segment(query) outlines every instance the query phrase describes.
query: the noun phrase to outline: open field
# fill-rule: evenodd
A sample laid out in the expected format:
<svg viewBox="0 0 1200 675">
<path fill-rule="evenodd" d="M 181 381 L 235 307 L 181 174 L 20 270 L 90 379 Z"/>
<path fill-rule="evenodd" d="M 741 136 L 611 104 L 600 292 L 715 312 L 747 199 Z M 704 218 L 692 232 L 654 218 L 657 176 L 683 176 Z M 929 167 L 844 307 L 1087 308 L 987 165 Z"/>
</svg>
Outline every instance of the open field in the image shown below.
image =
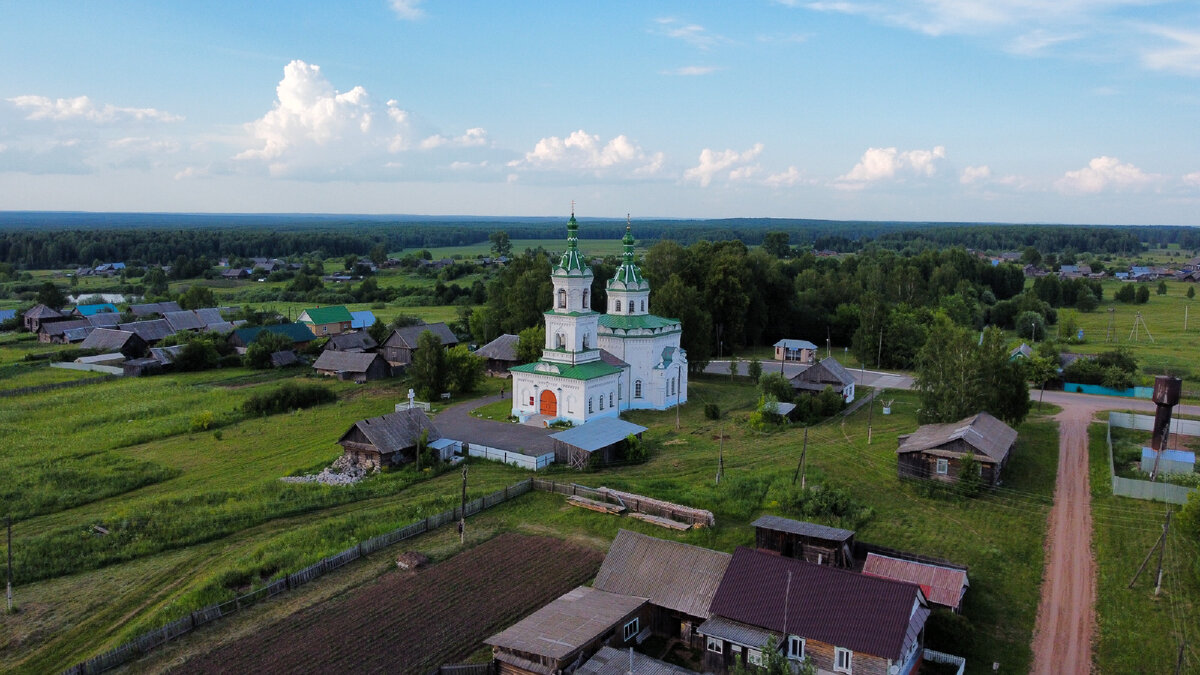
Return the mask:
<svg viewBox="0 0 1200 675">
<path fill-rule="evenodd" d="M 505 533 L 436 565 L 414 573 L 393 571 L 341 598 L 302 612 L 186 664 L 188 672 L 238 672 L 289 673 L 303 671 L 350 672 L 354 671 L 425 672 L 442 664 L 464 661 L 482 640 L 594 576 L 602 559 L 602 552 L 557 539 Z"/>
<path fill-rule="evenodd" d="M 1196 644 L 1200 634 L 1200 546 L 1186 537 L 1176 523 L 1172 525 L 1163 561 L 1164 577 L 1161 595 L 1154 596 L 1156 562 L 1154 558 L 1133 589 L 1127 588 L 1143 559 L 1160 536 L 1168 507 L 1164 504 L 1114 496 L 1111 489 L 1104 422 L 1091 424 L 1089 431 L 1089 452 L 1094 536 L 1093 543 L 1097 565 L 1097 637 L 1094 653 L 1094 672 L 1107 673 L 1145 672 L 1170 673 L 1175 669 L 1180 639 L 1187 638 L 1187 660 L 1193 672 L 1200 660 L 1200 647 Z"/>
</svg>

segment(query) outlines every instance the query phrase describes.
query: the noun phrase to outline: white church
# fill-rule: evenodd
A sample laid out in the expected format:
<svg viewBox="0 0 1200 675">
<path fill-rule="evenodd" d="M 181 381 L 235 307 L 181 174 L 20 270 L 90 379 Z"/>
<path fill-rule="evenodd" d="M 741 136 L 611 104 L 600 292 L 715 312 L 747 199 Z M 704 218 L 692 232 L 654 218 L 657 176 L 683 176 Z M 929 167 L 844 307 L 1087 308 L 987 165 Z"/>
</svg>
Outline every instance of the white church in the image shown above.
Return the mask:
<svg viewBox="0 0 1200 675">
<path fill-rule="evenodd" d="M 545 313 L 546 340 L 540 361 L 511 368 L 513 400 L 512 414 L 522 422 L 537 419 L 548 424 L 561 419 L 579 425 L 598 418 L 617 416 L 621 411 L 631 409 L 664 410 L 687 401 L 688 362 L 680 346 L 681 328 L 680 321 L 649 314 L 649 285 L 634 262 L 634 240 L 628 225 L 624 239 L 623 262 L 606 286 L 608 306 L 604 315 L 592 309 L 590 294 L 594 274 L 578 251 L 578 224 L 573 213 L 567 225 L 567 249 L 551 273 L 554 290 L 553 307 Z"/>
</svg>

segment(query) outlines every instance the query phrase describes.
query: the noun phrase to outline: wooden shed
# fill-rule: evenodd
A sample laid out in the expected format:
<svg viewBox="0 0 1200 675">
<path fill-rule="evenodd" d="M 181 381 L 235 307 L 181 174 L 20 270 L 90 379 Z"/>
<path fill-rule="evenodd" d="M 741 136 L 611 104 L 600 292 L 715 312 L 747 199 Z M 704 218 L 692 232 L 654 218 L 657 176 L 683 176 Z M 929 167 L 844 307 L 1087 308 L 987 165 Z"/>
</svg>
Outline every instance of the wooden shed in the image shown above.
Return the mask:
<svg viewBox="0 0 1200 675">
<path fill-rule="evenodd" d="M 102 352 L 119 352 L 127 359 L 137 359 L 145 356 L 149 348 L 147 342 L 133 332 L 100 328 L 93 329 L 80 345 L 80 349 L 96 350 Z"/>
<path fill-rule="evenodd" d="M 474 354 L 486 359 L 485 370 L 492 375 L 505 375 L 511 366 L 519 364 L 517 349 L 519 342 L 519 336 L 510 334 L 504 334 L 478 349 Z"/>
<path fill-rule="evenodd" d="M 395 329 L 382 345 L 380 351 L 388 362 L 393 365 L 406 366 L 412 362 L 412 354 L 417 349 L 420 336 L 426 331 L 431 331 L 438 337 L 443 347 L 448 348 L 456 346 L 458 342 L 457 338 L 443 322 L 442 323 L 424 324 Z"/>
<path fill-rule="evenodd" d="M 590 420 L 584 424 L 550 436 L 554 444 L 555 461 L 579 468 L 586 468 L 594 455 L 599 463 L 606 464 L 622 458 L 627 437 L 632 435 L 640 439 L 647 428 L 613 417 L 607 417 Z"/>
<path fill-rule="evenodd" d="M 324 351 L 363 352 L 369 352 L 375 349 L 378 345 L 374 339 L 364 330 L 355 330 L 331 336 L 324 346 Z"/>
<path fill-rule="evenodd" d="M 439 431 L 420 408 L 406 408 L 393 413 L 356 422 L 336 441 L 344 448 L 344 454 L 351 458 L 352 462 L 361 466 L 381 468 L 409 463 L 416 460 L 417 447 L 423 433 L 426 433 L 426 443 L 441 439 Z"/>
<path fill-rule="evenodd" d="M 56 310 L 43 304 L 38 304 L 23 313 L 23 323 L 26 330 L 32 333 L 38 333 L 39 329 L 43 322 L 47 323 L 64 319 L 64 315 Z"/>
<path fill-rule="evenodd" d="M 318 374 L 337 377 L 343 380 L 351 380 L 360 383 L 385 378 L 391 376 L 391 367 L 378 353 L 345 352 L 337 351 L 323 351 L 313 366 Z"/>
<path fill-rule="evenodd" d="M 841 396 L 846 404 L 853 402 L 855 395 L 855 379 L 834 357 L 827 357 L 816 364 L 803 371 L 790 379 L 790 383 L 794 390 L 812 395 L 821 394 L 828 386 Z"/>
<path fill-rule="evenodd" d="M 912 434 L 898 436 L 898 473 L 901 478 L 917 478 L 956 483 L 960 479 L 962 458 L 970 454 L 977 463 L 984 483 L 993 486 L 1000 484 L 1001 475 L 1017 439 L 1017 432 L 987 412 L 982 412 L 954 423 L 923 425 Z"/>
<path fill-rule="evenodd" d="M 854 532 L 842 529 L 765 514 L 753 523 L 756 535 L 756 549 L 823 565 L 845 568 L 853 567 Z"/>
</svg>

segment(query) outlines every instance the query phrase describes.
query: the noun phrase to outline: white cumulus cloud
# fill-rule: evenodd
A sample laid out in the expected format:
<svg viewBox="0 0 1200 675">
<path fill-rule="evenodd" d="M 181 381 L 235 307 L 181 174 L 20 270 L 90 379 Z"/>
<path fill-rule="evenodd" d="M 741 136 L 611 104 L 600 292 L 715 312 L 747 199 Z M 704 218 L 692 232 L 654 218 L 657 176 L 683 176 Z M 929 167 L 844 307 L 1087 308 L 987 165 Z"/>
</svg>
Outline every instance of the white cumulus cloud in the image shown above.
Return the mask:
<svg viewBox="0 0 1200 675">
<path fill-rule="evenodd" d="M 583 130 L 578 130 L 563 138 L 552 136 L 543 138 L 536 143 L 533 150 L 526 153 L 522 159 L 510 161 L 508 165 L 515 168 L 522 167 L 550 170 L 585 170 L 596 171 L 626 169 L 639 176 L 656 174 L 663 166 L 664 156 L 662 152 L 649 153 L 624 135 L 619 135 L 604 143 L 598 135 L 589 134 Z"/>
<path fill-rule="evenodd" d="M 1200 171 L 1197 171 L 1186 174 L 1182 176 L 1182 180 L 1185 184 L 1193 186 L 1200 187 Z"/>
<path fill-rule="evenodd" d="M 1148 174 L 1132 164 L 1120 162 L 1116 157 L 1100 156 L 1092 159 L 1086 167 L 1073 171 L 1067 171 L 1064 176 L 1055 182 L 1055 186 L 1060 192 L 1078 194 L 1094 194 L 1109 190 L 1137 189 L 1159 181 L 1161 177 L 1154 174 Z"/>
<path fill-rule="evenodd" d="M 959 180 L 961 184 L 968 185 L 991 178 L 991 170 L 987 165 L 980 166 L 968 166 L 961 172 Z"/>
<path fill-rule="evenodd" d="M 158 121 L 169 122 L 181 120 L 182 117 L 152 108 L 117 107 L 111 104 L 98 105 L 87 96 L 52 99 L 44 96 L 32 95 L 23 95 L 7 99 L 14 106 L 26 112 L 26 120 L 52 120 L 57 121 L 80 120 L 101 123 L 107 123 L 130 120 L 137 121 Z"/>
<path fill-rule="evenodd" d="M 711 74 L 717 70 L 717 67 L 707 66 L 685 66 L 683 67 L 660 71 L 662 75 L 683 76 L 699 76 Z"/>
<path fill-rule="evenodd" d="M 721 151 L 715 151 L 707 147 L 701 151 L 698 165 L 685 171 L 683 180 L 699 182 L 701 186 L 706 187 L 710 185 L 714 177 L 726 171 L 730 172 L 727 177 L 733 180 L 746 176 L 745 167 L 755 160 L 762 152 L 764 148 L 763 143 L 758 143 L 744 152 L 728 149 Z"/>
<path fill-rule="evenodd" d="M 862 183 L 895 178 L 899 172 L 909 172 L 922 176 L 932 176 L 936 171 L 936 161 L 946 157 L 945 146 L 937 146 L 930 150 L 913 150 L 901 152 L 894 147 L 882 148 L 868 148 L 858 163 L 846 174 L 838 178 L 842 181 L 858 182 Z"/>
<path fill-rule="evenodd" d="M 429 149 L 446 146 L 455 147 L 476 147 L 489 145 L 488 132 L 479 126 L 467 130 L 463 135 L 456 137 L 449 137 L 437 134 L 425 138 L 420 144 L 422 149 Z"/>
<path fill-rule="evenodd" d="M 424 12 L 420 7 L 423 0 L 390 0 L 389 5 L 398 18 L 411 21 L 419 19 L 424 16 Z"/>
<path fill-rule="evenodd" d="M 763 181 L 765 185 L 772 187 L 788 187 L 797 185 L 806 182 L 801 173 L 795 166 L 790 166 L 786 171 L 779 173 L 770 175 Z"/>
</svg>

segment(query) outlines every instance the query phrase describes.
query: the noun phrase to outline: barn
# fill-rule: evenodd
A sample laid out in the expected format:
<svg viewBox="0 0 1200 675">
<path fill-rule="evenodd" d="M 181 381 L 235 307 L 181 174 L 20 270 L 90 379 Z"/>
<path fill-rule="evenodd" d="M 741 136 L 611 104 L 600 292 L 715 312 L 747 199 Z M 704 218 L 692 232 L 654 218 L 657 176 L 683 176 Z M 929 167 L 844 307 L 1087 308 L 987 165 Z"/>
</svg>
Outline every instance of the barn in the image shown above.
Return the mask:
<svg viewBox="0 0 1200 675">
<path fill-rule="evenodd" d="M 985 484 L 995 486 L 1000 483 L 1001 475 L 1017 439 L 1017 432 L 987 412 L 980 413 L 953 423 L 922 425 L 914 433 L 898 436 L 898 473 L 901 478 L 917 478 L 956 483 L 960 477 L 961 465 L 964 457 L 971 456 L 979 466 L 980 476 Z"/>
<path fill-rule="evenodd" d="M 855 379 L 834 357 L 828 357 L 791 378 L 790 383 L 794 390 L 812 395 L 821 394 L 828 386 L 841 396 L 846 404 L 853 402 L 855 395 Z"/>
<path fill-rule="evenodd" d="M 853 568 L 854 532 L 842 529 L 765 514 L 751 524 L 755 529 L 756 548 L 791 558 L 802 559 L 813 563 L 844 568 Z"/>
<path fill-rule="evenodd" d="M 966 568 L 962 567 L 903 559 L 871 552 L 867 554 L 862 573 L 920 585 L 930 604 L 947 608 L 956 613 L 961 613 L 962 601 L 969 586 L 969 581 Z"/>
<path fill-rule="evenodd" d="M 504 334 L 478 349 L 475 354 L 480 357 L 486 359 L 485 370 L 491 375 L 505 375 L 511 366 L 520 364 L 517 354 L 517 348 L 519 341 L 519 336 L 511 334 Z"/>
<path fill-rule="evenodd" d="M 135 333 L 126 331 L 98 328 L 92 331 L 80 345 L 80 349 L 95 350 L 102 352 L 119 352 L 127 359 L 135 359 L 143 357 L 149 349 L 148 344 Z"/>
<path fill-rule="evenodd" d="M 417 349 L 420 336 L 426 331 L 431 331 L 437 336 L 444 348 L 450 348 L 458 345 L 458 339 L 443 322 L 442 323 L 424 324 L 395 329 L 382 345 L 380 351 L 388 362 L 393 365 L 406 366 L 411 363 L 413 352 Z"/>
<path fill-rule="evenodd" d="M 425 442 L 432 442 L 441 438 L 439 431 L 420 408 L 406 408 L 394 413 L 358 421 L 347 430 L 337 442 L 354 464 L 371 468 L 400 465 L 416 461 L 421 434 L 426 434 Z"/>
<path fill-rule="evenodd" d="M 343 380 L 352 380 L 360 383 L 390 377 L 391 369 L 388 363 L 378 353 L 345 352 L 339 351 L 323 351 L 313 366 L 317 374 L 329 376 L 335 376 Z"/>
<path fill-rule="evenodd" d="M 331 336 L 324 346 L 324 351 L 363 352 L 369 352 L 378 346 L 375 340 L 364 330 L 356 330 Z"/>
</svg>

